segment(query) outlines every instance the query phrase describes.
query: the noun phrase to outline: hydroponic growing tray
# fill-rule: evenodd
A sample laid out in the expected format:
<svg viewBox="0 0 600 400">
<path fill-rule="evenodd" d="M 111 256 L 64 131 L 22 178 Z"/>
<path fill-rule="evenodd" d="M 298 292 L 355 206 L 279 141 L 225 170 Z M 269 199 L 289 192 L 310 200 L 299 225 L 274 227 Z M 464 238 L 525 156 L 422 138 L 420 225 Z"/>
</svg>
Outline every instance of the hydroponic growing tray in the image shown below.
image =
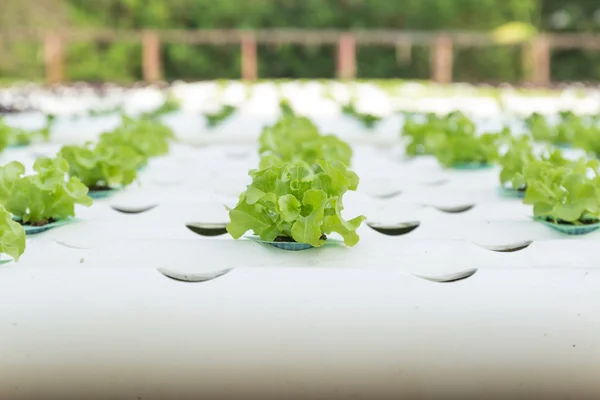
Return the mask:
<svg viewBox="0 0 600 400">
<path fill-rule="evenodd" d="M 233 206 L 249 180 L 247 171 L 259 165 L 256 140 L 262 126 L 276 119 L 276 91 L 266 84 L 257 87 L 235 116 L 209 131 L 195 110 L 206 90 L 184 85 L 188 108 L 163 118 L 180 137 L 167 156 L 154 159 L 140 175 L 139 183 L 94 202 L 92 208 L 78 207 L 76 221 L 27 237 L 27 249 L 19 262 L 0 264 L 0 399 L 159 399 L 170 398 L 323 399 L 506 398 L 514 399 L 595 398 L 600 397 L 600 257 L 596 245 L 600 232 L 568 237 L 531 219 L 531 207 L 499 193 L 498 169 L 450 170 L 441 168 L 433 157 L 408 158 L 403 155 L 398 136 L 403 117 L 390 114 L 371 132 L 338 113 L 306 108 L 325 131 L 328 126 L 354 146 L 353 168 L 362 179 L 357 192 L 346 194 L 344 215 L 367 215 L 367 222 L 359 228 L 360 241 L 353 249 L 335 245 L 291 252 L 246 239 L 235 241 L 221 229 L 228 220 L 226 206 Z M 119 122 L 117 116 L 71 118 L 59 117 L 51 143 L 5 150 L 0 161 L 19 160 L 30 167 L 38 155 L 54 155 L 63 143 L 83 143 Z M 500 125 L 514 114 L 492 107 L 476 117 L 482 126 Z M 42 117 L 34 112 L 6 117 L 14 125 L 41 124 Z M 444 111 L 462 102 L 441 97 L 426 104 Z M 307 96 L 293 87 L 286 93 L 303 105 Z M 68 108 L 47 95 L 54 106 Z M 551 110 L 563 107 L 547 101 Z M 143 103 L 139 95 L 130 104 Z"/>
</svg>

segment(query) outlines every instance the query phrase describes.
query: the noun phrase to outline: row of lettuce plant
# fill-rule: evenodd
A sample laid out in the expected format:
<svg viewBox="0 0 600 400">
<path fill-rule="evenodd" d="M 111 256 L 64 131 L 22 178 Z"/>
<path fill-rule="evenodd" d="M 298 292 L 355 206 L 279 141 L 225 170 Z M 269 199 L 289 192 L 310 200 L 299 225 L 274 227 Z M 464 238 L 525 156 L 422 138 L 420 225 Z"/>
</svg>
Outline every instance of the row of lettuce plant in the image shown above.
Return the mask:
<svg viewBox="0 0 600 400">
<path fill-rule="evenodd" d="M 600 227 L 600 183 L 599 172 L 600 162 L 596 159 L 587 159 L 582 157 L 574 161 L 568 159 L 563 156 L 561 150 L 557 148 L 547 148 L 540 154 L 535 154 L 529 137 L 523 136 L 512 140 L 511 146 L 501 159 L 500 164 L 502 168 L 500 174 L 500 180 L 503 185 L 508 185 L 511 190 L 523 198 L 523 203 L 533 206 L 534 219 L 562 232 L 569 234 L 582 234 L 590 232 Z"/>
<path fill-rule="evenodd" d="M 534 114 L 526 120 L 526 124 L 535 140 L 550 143 L 565 148 L 572 147 L 581 149 L 595 157 L 600 156 L 600 121 L 598 116 L 592 116 L 586 115 L 580 116 L 570 112 L 561 112 L 557 123 L 551 123 L 547 117 L 539 114 Z"/>
<path fill-rule="evenodd" d="M 0 151 L 7 147 L 19 147 L 28 145 L 37 140 L 48 141 L 50 137 L 50 131 L 55 120 L 55 115 L 48 114 L 45 118 L 46 118 L 44 126 L 38 129 L 28 129 L 20 128 L 9 125 L 0 117 Z"/>
<path fill-rule="evenodd" d="M 124 188 L 135 181 L 138 171 L 145 167 L 149 158 L 166 154 L 169 149 L 169 143 L 174 137 L 173 133 L 170 128 L 152 119 L 142 118 L 136 119 L 123 115 L 121 124 L 114 130 L 101 134 L 97 144 L 87 143 L 81 146 L 65 146 L 59 151 L 59 156 L 68 162 L 70 176 L 76 177 L 84 183 L 93 197 L 102 197 L 113 191 Z"/>
<path fill-rule="evenodd" d="M 380 116 L 369 113 L 364 113 L 357 110 L 355 101 L 351 99 L 347 102 L 341 105 L 342 114 L 347 116 L 356 120 L 365 128 L 369 130 L 373 129 L 382 119 Z M 296 115 L 296 114 L 289 100 L 282 96 L 279 101 L 279 110 L 282 116 L 287 116 Z M 331 96 L 329 98 L 335 101 Z"/>
<path fill-rule="evenodd" d="M 490 166 L 499 159 L 499 146 L 510 137 L 510 132 L 506 128 L 500 132 L 477 134 L 475 123 L 462 113 L 458 112 L 453 112 L 442 118 L 434 114 L 426 114 L 422 122 L 418 121 L 416 116 L 407 117 L 401 135 L 407 138 L 406 153 L 411 156 L 433 154 L 444 167 L 459 168 L 480 168 Z"/>
<path fill-rule="evenodd" d="M 410 155 L 433 154 L 444 167 L 460 167 L 464 165 L 489 165 L 496 162 L 500 165 L 500 182 L 504 192 L 523 199 L 524 204 L 533 205 L 533 218 L 565 233 L 574 234 L 587 233 L 600 227 L 600 179 L 598 175 L 599 162 L 596 158 L 590 159 L 583 157 L 575 161 L 565 158 L 559 147 L 548 147 L 536 153 L 533 144 L 533 138 L 555 144 L 576 143 L 593 155 L 598 155 L 593 144 L 600 143 L 600 131 L 596 126 L 593 118 L 579 117 L 571 113 L 561 113 L 561 123 L 551 127 L 543 116 L 535 115 L 530 117 L 527 123 L 530 129 L 530 135 L 512 137 L 509 130 L 505 129 L 499 133 L 478 135 L 475 131 L 475 124 L 468 118 L 457 111 L 444 117 L 429 114 L 420 122 L 410 118 L 406 121 L 402 134 L 408 138 L 406 153 Z M 500 149 L 505 143 L 508 148 L 502 155 Z M 556 136 L 550 138 L 549 132 Z"/>
<path fill-rule="evenodd" d="M 349 167 L 353 151 L 349 145 L 333 135 L 322 135 L 317 128 L 308 118 L 291 115 L 285 115 L 274 125 L 264 127 L 259 140 L 260 168 L 249 171 L 252 181 L 241 194 L 237 205 L 229 210 L 230 221 L 226 230 L 237 240 L 250 230 L 261 241 L 289 250 L 298 250 L 311 247 L 319 247 L 327 243 L 327 235 L 335 232 L 342 237 L 346 245 L 353 246 L 360 240 L 356 230 L 366 217 L 359 216 L 347 221 L 342 215 L 344 194 L 349 190 L 353 191 L 357 189 L 359 178 Z"/>
<path fill-rule="evenodd" d="M 124 116 L 121 125 L 114 130 L 102 134 L 98 143 L 94 145 L 88 143 L 82 146 L 64 146 L 54 158 L 42 157 L 37 158 L 33 166 L 34 174 L 25 174 L 25 166 L 16 160 L 0 167 L 0 223 L 2 230 L 0 252 L 7 254 L 17 260 L 25 248 L 25 233 L 36 233 L 68 222 L 75 214 L 75 205 L 92 206 L 94 192 L 119 189 L 128 185 L 136 179 L 138 170 L 146 164 L 149 158 L 164 154 L 168 151 L 173 134 L 169 128 L 157 122 L 143 118 L 135 119 Z M 8 214 L 10 222 L 5 221 Z"/>
</svg>

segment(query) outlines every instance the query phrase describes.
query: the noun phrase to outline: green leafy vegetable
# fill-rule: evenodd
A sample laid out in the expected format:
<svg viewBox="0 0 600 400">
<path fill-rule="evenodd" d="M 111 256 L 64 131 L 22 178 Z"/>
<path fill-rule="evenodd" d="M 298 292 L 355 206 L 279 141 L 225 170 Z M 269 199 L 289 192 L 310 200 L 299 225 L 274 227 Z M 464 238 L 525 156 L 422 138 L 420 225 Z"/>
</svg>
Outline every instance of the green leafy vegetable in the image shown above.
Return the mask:
<svg viewBox="0 0 600 400">
<path fill-rule="evenodd" d="M 24 176 L 25 168 L 21 163 L 15 161 L 0 167 L 0 202 L 6 209 L 22 223 L 33 224 L 42 224 L 55 220 L 60 220 L 75 215 L 74 205 L 79 204 L 89 207 L 92 203 L 92 199 L 87 195 L 88 189 L 78 178 L 72 177 L 67 180 L 66 175 L 69 168 L 68 162 L 59 157 L 53 159 L 41 157 L 36 160 L 33 168 L 36 174 Z"/>
<path fill-rule="evenodd" d="M 534 216 L 548 219 L 556 223 L 568 223 L 578 225 L 591 221 L 596 221 L 600 215 L 600 178 L 598 174 L 600 162 L 596 159 L 588 161 L 581 159 L 563 166 L 554 166 L 550 160 L 536 160 L 531 162 L 525 167 L 524 174 L 528 188 L 523 203 L 533 205 Z"/>
<path fill-rule="evenodd" d="M 176 111 L 180 109 L 180 103 L 177 99 L 172 96 L 167 96 L 164 102 L 156 109 L 152 111 L 143 113 L 141 117 L 147 119 L 155 119 L 171 113 Z"/>
<path fill-rule="evenodd" d="M 170 128 L 154 120 L 144 119 L 136 119 L 123 115 L 122 118 L 122 124 L 113 131 L 104 133 L 100 137 L 100 145 L 108 147 L 128 146 L 133 148 L 144 158 L 139 166 L 145 164 L 148 158 L 166 154 L 169 149 L 169 143 L 175 137 Z"/>
<path fill-rule="evenodd" d="M 7 146 L 20 146 L 29 144 L 39 137 L 44 140 L 48 140 L 50 136 L 50 130 L 53 119 L 52 117 L 47 117 L 45 126 L 40 129 L 35 129 L 31 130 L 14 127 L 7 125 L 0 117 L 0 150 Z"/>
<path fill-rule="evenodd" d="M 343 209 L 342 196 L 348 190 L 356 190 L 359 179 L 355 173 L 347 169 L 342 162 L 336 161 L 329 163 L 323 160 L 316 161 L 317 168 L 313 169 L 305 163 L 285 163 L 271 157 L 271 164 L 264 168 L 250 171 L 252 182 L 242 194 L 236 207 L 229 210 L 230 222 L 226 228 L 235 240 L 251 230 L 263 240 L 272 241 L 278 238 L 290 238 L 299 243 L 307 243 L 317 247 L 325 243 L 324 235 L 336 232 L 342 236 L 346 245 L 354 246 L 359 240 L 356 230 L 366 217 L 360 216 L 347 221 L 340 215 Z"/>
<path fill-rule="evenodd" d="M 16 262 L 24 252 L 26 245 L 26 235 L 22 226 L 13 220 L 11 216 L 4 207 L 0 205 L 0 253 L 6 254 L 13 258 Z"/>
<path fill-rule="evenodd" d="M 587 129 L 580 131 L 575 140 L 575 145 L 580 148 L 593 155 L 597 157 L 600 156 L 600 128 L 594 126 Z"/>
<path fill-rule="evenodd" d="M 296 114 L 291 105 L 288 99 L 281 99 L 279 103 L 279 108 L 281 112 L 282 116 L 287 117 L 291 116 L 295 116 Z"/>
<path fill-rule="evenodd" d="M 64 146 L 58 154 L 69 163 L 69 176 L 77 177 L 90 189 L 108 188 L 117 186 L 124 187 L 132 183 L 136 179 L 138 166 L 146 159 L 141 155 L 132 147 L 118 144 L 114 145 L 108 145 L 104 141 L 93 147 L 89 144 L 82 146 Z"/>
<path fill-rule="evenodd" d="M 534 139 L 562 146 L 566 145 L 570 145 L 580 140 L 577 138 L 590 128 L 589 119 L 578 116 L 571 112 L 562 112 L 560 115 L 560 120 L 558 124 L 554 125 L 550 124 L 545 116 L 537 113 L 533 114 L 525 120 L 526 125 Z"/>
<path fill-rule="evenodd" d="M 498 148 L 500 140 L 506 136 L 506 132 L 501 133 L 488 133 L 480 135 L 476 135 L 467 133 L 459 133 L 451 135 L 434 136 L 432 145 L 434 153 L 438 160 L 443 166 L 448 167 L 456 166 L 462 164 L 472 164 L 487 165 L 497 160 L 498 156 Z"/>
<path fill-rule="evenodd" d="M 312 165 L 319 159 L 323 159 L 329 162 L 340 161 L 347 165 L 351 165 L 352 149 L 348 144 L 334 135 L 321 135 L 315 125 L 307 117 L 288 116 L 280 119 L 275 125 L 265 127 L 259 139 L 259 153 L 263 156 L 275 156 L 286 162 L 302 161 Z"/>
<path fill-rule="evenodd" d="M 214 113 L 208 113 L 204 114 L 208 126 L 212 128 L 216 127 L 227 119 L 234 114 L 237 108 L 231 105 L 224 105 L 221 109 Z"/>
<path fill-rule="evenodd" d="M 531 144 L 531 140 L 529 136 L 522 136 L 517 138 L 513 138 L 511 141 L 509 150 L 501 157 L 499 163 L 502 168 L 500 174 L 500 181 L 503 185 L 509 182 L 512 188 L 516 190 L 521 190 L 525 188 L 524 167 L 535 158 Z"/>
<path fill-rule="evenodd" d="M 402 136 L 407 137 L 408 141 L 406 148 L 406 153 L 412 156 L 435 153 L 435 147 L 448 136 L 473 136 L 475 133 L 475 125 L 470 119 L 460 112 L 453 112 L 445 116 L 441 117 L 433 113 L 429 113 L 424 115 L 425 120 L 419 123 L 416 119 L 424 117 L 421 115 L 414 115 L 407 117 L 402 130 Z"/>
<path fill-rule="evenodd" d="M 373 114 L 365 113 L 361 113 L 357 111 L 354 103 L 352 101 L 342 106 L 342 110 L 343 114 L 350 116 L 358 120 L 364 127 L 368 129 L 372 129 L 382 118 Z"/>
</svg>

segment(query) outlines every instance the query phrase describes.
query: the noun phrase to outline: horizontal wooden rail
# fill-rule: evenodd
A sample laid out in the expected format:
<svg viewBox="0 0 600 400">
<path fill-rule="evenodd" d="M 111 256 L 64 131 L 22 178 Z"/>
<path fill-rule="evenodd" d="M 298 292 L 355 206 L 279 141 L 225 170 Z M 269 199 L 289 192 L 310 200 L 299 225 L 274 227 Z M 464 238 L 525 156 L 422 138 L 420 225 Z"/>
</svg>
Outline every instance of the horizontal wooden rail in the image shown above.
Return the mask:
<svg viewBox="0 0 600 400">
<path fill-rule="evenodd" d="M 4 30 L 0 29 L 0 42 L 33 42 L 44 43 L 47 81 L 52 83 L 64 80 L 64 49 L 70 43 L 92 42 L 107 43 L 141 43 L 143 50 L 142 70 L 144 79 L 148 81 L 161 80 L 160 46 L 165 44 L 212 45 L 217 46 L 228 45 L 239 46 L 241 53 L 241 67 L 242 77 L 247 80 L 257 79 L 258 45 L 276 45 L 291 44 L 312 46 L 317 45 L 328 45 L 337 47 L 337 76 L 347 80 L 356 77 L 356 46 L 389 46 L 397 49 L 400 44 L 409 49 L 413 46 L 423 46 L 431 48 L 431 75 L 433 80 L 440 82 L 452 82 L 453 56 L 457 48 L 484 48 L 496 46 L 520 46 L 524 49 L 523 64 L 528 73 L 528 80 L 540 84 L 548 84 L 550 79 L 550 54 L 553 49 L 575 49 L 600 51 L 600 34 L 544 34 L 528 40 L 505 44 L 497 43 L 490 34 L 483 32 L 453 31 L 352 30 L 348 31 L 332 30 L 278 29 L 238 30 L 103 30 L 68 29 L 50 32 L 32 29 Z"/>
</svg>

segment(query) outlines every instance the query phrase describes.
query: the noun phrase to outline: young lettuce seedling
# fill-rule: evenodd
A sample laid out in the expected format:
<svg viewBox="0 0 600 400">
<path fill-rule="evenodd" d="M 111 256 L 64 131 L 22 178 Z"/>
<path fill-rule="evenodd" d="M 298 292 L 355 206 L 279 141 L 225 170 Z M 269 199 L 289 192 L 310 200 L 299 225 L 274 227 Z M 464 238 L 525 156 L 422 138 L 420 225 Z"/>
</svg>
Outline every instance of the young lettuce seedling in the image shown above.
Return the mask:
<svg viewBox="0 0 600 400">
<path fill-rule="evenodd" d="M 598 173 L 600 166 L 600 161 L 579 159 L 566 165 L 558 166 L 547 160 L 534 160 L 525 167 L 524 172 L 527 188 L 526 194 L 523 203 L 533 205 L 534 216 L 555 224 L 576 225 L 582 225 L 598 222 L 600 214 L 600 177 Z"/>
<path fill-rule="evenodd" d="M 69 167 L 68 163 L 60 157 L 52 159 L 40 156 L 35 162 L 33 168 L 36 174 L 24 176 L 25 168 L 21 163 L 14 161 L 0 167 L 0 203 L 14 216 L 16 221 L 23 225 L 42 226 L 52 222 L 75 216 L 75 204 L 80 204 L 86 206 L 91 206 L 93 201 L 88 195 L 88 188 L 77 178 L 73 177 L 67 178 L 67 174 Z"/>
<path fill-rule="evenodd" d="M 93 147 L 90 143 L 83 146 L 64 146 L 58 154 L 67 161 L 69 165 L 69 175 L 79 179 L 92 191 L 113 189 L 119 187 L 124 187 L 132 183 L 136 179 L 138 166 L 144 162 L 145 158 L 141 155 L 133 148 L 129 146 L 118 144 L 108 146 L 106 142 L 102 142 Z"/>
<path fill-rule="evenodd" d="M 217 112 L 213 113 L 208 113 L 204 114 L 207 124 L 210 128 L 214 128 L 226 120 L 236 112 L 237 108 L 231 105 L 223 105 Z"/>
<path fill-rule="evenodd" d="M 303 243 L 318 247 L 325 243 L 327 234 L 335 232 L 342 236 L 346 245 L 353 246 L 360 241 L 356 231 L 366 217 L 360 216 L 347 221 L 340 215 L 343 209 L 342 198 L 346 190 L 356 190 L 359 180 L 355 173 L 347 169 L 342 162 L 336 161 L 329 163 L 324 160 L 316 160 L 316 169 L 305 163 L 285 163 L 272 156 L 270 164 L 258 170 L 252 170 L 249 174 L 252 178 L 252 182 L 240 196 L 239 202 L 233 209 L 229 209 L 230 222 L 227 226 L 227 230 L 233 238 L 238 239 L 250 230 L 264 241 L 285 241 Z"/>
<path fill-rule="evenodd" d="M 374 128 L 377 123 L 381 120 L 381 117 L 377 116 L 373 114 L 366 113 L 362 113 L 356 110 L 356 107 L 353 101 L 350 102 L 342 106 L 342 110 L 343 114 L 347 115 L 356 119 L 362 124 L 365 128 L 370 129 Z"/>
<path fill-rule="evenodd" d="M 138 167 L 140 167 L 146 163 L 148 158 L 166 154 L 169 150 L 170 141 L 174 139 L 174 135 L 169 127 L 154 120 L 144 119 L 135 119 L 122 115 L 123 119 L 121 125 L 111 132 L 106 132 L 101 135 L 99 144 L 107 147 L 126 146 L 134 148 L 144 159 Z"/>
<path fill-rule="evenodd" d="M 348 144 L 334 135 L 321 135 L 315 125 L 306 117 L 288 116 L 280 119 L 275 125 L 265 127 L 259 139 L 259 152 L 261 156 L 274 156 L 279 158 L 284 162 L 302 161 L 313 165 L 317 159 L 323 159 L 329 162 L 340 161 L 346 165 L 350 165 L 352 154 L 352 149 Z"/>
</svg>

